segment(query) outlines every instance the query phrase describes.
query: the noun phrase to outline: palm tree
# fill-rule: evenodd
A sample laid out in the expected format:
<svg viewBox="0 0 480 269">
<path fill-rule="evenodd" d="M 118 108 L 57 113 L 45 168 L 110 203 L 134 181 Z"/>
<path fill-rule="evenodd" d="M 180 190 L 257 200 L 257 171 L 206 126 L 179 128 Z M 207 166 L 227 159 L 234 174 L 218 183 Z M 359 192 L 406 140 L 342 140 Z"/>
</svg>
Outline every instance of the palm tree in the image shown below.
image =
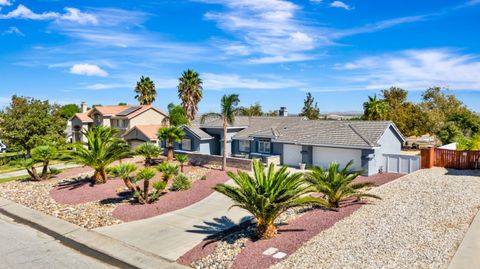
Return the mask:
<svg viewBox="0 0 480 269">
<path fill-rule="evenodd" d="M 313 204 L 321 204 L 324 202 L 320 199 L 306 195 L 312 192 L 314 189 L 306 185 L 303 180 L 301 173 L 297 173 L 289 174 L 285 165 L 276 172 L 274 164 L 270 164 L 267 172 L 262 162 L 258 160 L 253 160 L 253 177 L 249 173 L 238 170 L 238 173 L 228 172 L 228 175 L 237 185 L 223 184 L 218 184 L 213 188 L 217 191 L 227 196 L 233 200 L 234 206 L 242 208 L 251 213 L 257 220 L 256 232 L 259 238 L 264 239 L 268 239 L 274 237 L 277 232 L 274 222 L 280 215 L 288 209 Z"/>
<path fill-rule="evenodd" d="M 134 183 L 134 178 L 131 174 L 136 171 L 137 167 L 136 168 L 135 164 L 129 163 L 125 163 L 117 165 L 110 170 L 110 174 L 115 177 L 121 177 L 124 182 L 126 187 L 132 192 L 134 192 L 138 190 L 138 189 Z"/>
<path fill-rule="evenodd" d="M 181 104 L 185 111 L 189 120 L 192 121 L 195 117 L 198 110 L 198 104 L 202 98 L 202 86 L 203 82 L 198 73 L 190 69 L 183 72 L 182 77 L 179 78 L 178 93 L 179 97 L 181 101 Z"/>
<path fill-rule="evenodd" d="M 37 161 L 42 162 L 43 166 L 42 173 L 41 175 L 42 179 L 47 179 L 48 175 L 48 166 L 51 160 L 55 159 L 58 155 L 58 151 L 57 150 L 54 146 L 48 145 L 42 145 L 44 146 L 39 146 L 33 149 L 31 153 L 33 158 Z"/>
<path fill-rule="evenodd" d="M 37 162 L 33 159 L 31 158 L 27 158 L 29 159 L 21 159 L 14 161 L 14 163 L 15 165 L 25 169 L 30 176 L 33 181 L 38 181 L 42 180 L 42 179 L 38 174 L 36 169 L 35 166 Z"/>
<path fill-rule="evenodd" d="M 161 152 L 161 149 L 157 144 L 148 142 L 146 143 L 140 144 L 135 150 L 136 153 L 143 156 L 145 159 L 145 167 L 151 166 L 152 164 L 152 159 L 155 157 L 159 156 Z"/>
<path fill-rule="evenodd" d="M 350 166 L 354 163 L 352 159 L 343 169 L 340 169 L 340 165 L 336 162 L 331 162 L 329 165 L 328 170 L 325 170 L 321 167 L 312 167 L 309 172 L 305 175 L 305 180 L 319 192 L 325 194 L 324 199 L 329 208 L 339 208 L 341 200 L 353 197 L 359 199 L 362 197 L 370 197 L 380 199 L 378 196 L 362 192 L 361 190 L 367 187 L 375 186 L 374 182 L 352 183 L 354 179 L 361 175 L 365 171 L 359 171 L 355 172 L 350 170 Z"/>
<path fill-rule="evenodd" d="M 157 94 L 154 82 L 148 77 L 141 76 L 140 81 L 138 81 L 136 85 L 135 90 L 136 95 L 135 98 L 139 101 L 140 105 L 150 105 L 155 101 Z"/>
<path fill-rule="evenodd" d="M 179 171 L 178 166 L 167 162 L 164 162 L 157 166 L 157 170 L 161 172 L 162 173 L 162 177 L 164 182 L 168 183 L 168 181 L 175 177 L 175 176 L 179 174 Z"/>
<path fill-rule="evenodd" d="M 181 142 L 184 135 L 185 135 L 183 131 L 177 127 L 173 126 L 169 126 L 171 127 L 163 127 L 159 129 L 157 135 L 160 140 L 166 141 L 167 145 L 167 158 L 168 162 L 173 161 L 173 143 L 175 142 L 179 143 Z"/>
<path fill-rule="evenodd" d="M 139 193 L 139 199 L 140 203 L 149 203 L 152 201 L 149 197 L 149 193 L 150 179 L 151 179 L 155 176 L 156 172 L 156 170 L 152 168 L 145 168 L 141 170 L 140 170 L 135 179 L 137 181 L 141 181 L 142 179 L 144 184 L 143 189 L 143 193 Z"/>
<path fill-rule="evenodd" d="M 92 167 L 94 170 L 94 177 L 95 183 L 99 184 L 106 183 L 107 177 L 105 169 L 106 167 L 115 161 L 130 155 L 129 147 L 125 141 L 116 137 L 116 130 L 111 128 L 102 126 L 97 126 L 83 133 L 87 139 L 87 148 L 80 144 L 76 144 L 74 150 L 69 153 L 70 157 L 72 161 L 83 165 Z"/>
<path fill-rule="evenodd" d="M 364 115 L 363 117 L 368 120 L 385 120 L 387 115 L 388 111 L 387 105 L 385 101 L 381 99 L 377 99 L 376 95 L 373 96 L 375 97 L 368 96 L 368 101 L 363 103 L 364 111 Z"/>
<path fill-rule="evenodd" d="M 189 120 L 185 112 L 184 108 L 180 105 L 176 105 L 172 103 L 171 102 L 168 106 L 169 115 L 168 119 L 171 126 L 178 126 L 186 124 L 189 124 Z"/>
<path fill-rule="evenodd" d="M 219 118 L 223 120 L 223 154 L 222 169 L 224 172 L 226 168 L 227 150 L 227 130 L 228 124 L 233 125 L 235 120 L 235 116 L 242 110 L 238 106 L 239 102 L 240 102 L 238 94 L 232 94 L 230 95 L 224 95 L 221 100 L 221 112 L 217 113 L 213 112 L 202 115 L 201 119 L 201 123 L 204 123 L 206 119 L 211 118 Z"/>
<path fill-rule="evenodd" d="M 175 158 L 180 164 L 180 170 L 183 174 L 184 170 L 184 165 L 188 160 L 188 156 L 185 154 L 177 154 L 175 157 Z"/>
</svg>

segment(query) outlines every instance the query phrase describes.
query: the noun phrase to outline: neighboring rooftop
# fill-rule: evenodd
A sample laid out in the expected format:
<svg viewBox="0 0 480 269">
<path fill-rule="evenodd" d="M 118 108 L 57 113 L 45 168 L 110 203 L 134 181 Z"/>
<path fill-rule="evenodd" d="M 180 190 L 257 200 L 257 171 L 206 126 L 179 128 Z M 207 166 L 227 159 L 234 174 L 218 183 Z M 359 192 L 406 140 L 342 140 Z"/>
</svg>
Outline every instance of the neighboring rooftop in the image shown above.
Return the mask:
<svg viewBox="0 0 480 269">
<path fill-rule="evenodd" d="M 125 136 L 132 132 L 132 131 L 136 130 L 140 132 L 150 139 L 154 140 L 157 139 L 157 135 L 158 129 L 164 126 L 165 125 L 159 124 L 153 124 L 151 125 L 137 125 L 128 131 L 123 135 Z"/>
</svg>

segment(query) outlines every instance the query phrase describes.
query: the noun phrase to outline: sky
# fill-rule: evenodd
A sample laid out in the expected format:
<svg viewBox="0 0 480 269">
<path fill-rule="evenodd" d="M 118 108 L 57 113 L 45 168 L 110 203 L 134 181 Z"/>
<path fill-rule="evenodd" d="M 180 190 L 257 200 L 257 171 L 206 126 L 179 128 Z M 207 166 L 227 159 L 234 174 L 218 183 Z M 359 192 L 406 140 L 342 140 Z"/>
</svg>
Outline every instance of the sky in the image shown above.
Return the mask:
<svg viewBox="0 0 480 269">
<path fill-rule="evenodd" d="M 400 1 L 320 0 L 289 1 L 285 0 L 173 0 L 156 1 L 23 0 L 0 0 L 0 107 L 7 104 L 13 94 L 51 100 L 58 103 L 116 104 L 120 102 L 135 103 L 133 88 L 141 75 L 148 76 L 155 82 L 158 94 L 155 105 L 164 110 L 169 102 L 179 103 L 177 93 L 178 78 L 184 70 L 193 69 L 198 72 L 203 80 L 204 96 L 199 106 L 200 112 L 218 111 L 221 95 L 237 92 L 244 107 L 259 101 L 266 112 L 284 106 L 294 113 L 301 111 L 306 92 L 312 93 L 322 112 L 360 111 L 367 97 L 392 86 L 401 87 L 409 91 L 409 101 L 419 101 L 423 90 L 433 86 L 445 87 L 476 112 L 480 110 L 480 0 L 404 0 Z"/>
</svg>

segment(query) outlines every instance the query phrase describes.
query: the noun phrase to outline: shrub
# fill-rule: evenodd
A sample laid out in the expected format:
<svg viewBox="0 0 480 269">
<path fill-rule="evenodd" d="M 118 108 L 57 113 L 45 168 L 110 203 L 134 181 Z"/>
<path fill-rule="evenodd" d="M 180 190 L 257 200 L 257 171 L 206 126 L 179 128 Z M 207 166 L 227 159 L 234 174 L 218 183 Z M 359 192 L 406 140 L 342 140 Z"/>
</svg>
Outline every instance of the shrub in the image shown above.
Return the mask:
<svg viewBox="0 0 480 269">
<path fill-rule="evenodd" d="M 148 142 L 142 144 L 138 146 L 135 150 L 136 153 L 143 156 L 145 159 L 145 166 L 147 167 L 152 165 L 152 158 L 156 157 L 161 154 L 161 149 L 157 144 Z"/>
<path fill-rule="evenodd" d="M 205 175 L 204 175 L 199 179 L 202 180 L 207 180 L 207 176 Z"/>
<path fill-rule="evenodd" d="M 174 180 L 171 188 L 174 192 L 175 191 L 187 190 L 191 188 L 192 184 L 191 180 L 186 176 L 183 174 L 181 173 L 177 175 Z"/>
<path fill-rule="evenodd" d="M 156 201 L 165 189 L 167 185 L 167 182 L 163 181 L 157 181 L 153 183 L 152 186 L 154 190 L 150 195 L 150 202 Z"/>
<path fill-rule="evenodd" d="M 60 171 L 62 170 L 52 167 L 49 168 L 49 173 L 52 175 L 56 175 L 62 172 Z"/>
<path fill-rule="evenodd" d="M 48 168 L 50 161 L 58 157 L 58 153 L 57 149 L 53 146 L 49 145 L 43 145 L 41 146 L 35 147 L 31 152 L 33 158 L 37 161 L 42 162 L 43 167 L 41 177 L 43 179 L 47 179 L 48 175 Z"/>
<path fill-rule="evenodd" d="M 156 170 L 152 168 L 145 168 L 141 170 L 138 173 L 135 178 L 135 182 L 137 182 L 143 180 L 144 185 L 143 186 L 143 191 L 139 196 L 138 194 L 139 202 L 142 203 L 150 203 L 154 201 L 150 197 L 150 194 L 149 189 L 150 183 L 150 179 L 151 179 L 155 176 L 156 172 Z M 141 191 L 136 191 L 139 192 Z"/>
<path fill-rule="evenodd" d="M 163 181 L 167 182 L 177 175 L 179 174 L 179 170 L 178 166 L 167 162 L 162 162 L 157 168 L 162 174 Z"/>
</svg>

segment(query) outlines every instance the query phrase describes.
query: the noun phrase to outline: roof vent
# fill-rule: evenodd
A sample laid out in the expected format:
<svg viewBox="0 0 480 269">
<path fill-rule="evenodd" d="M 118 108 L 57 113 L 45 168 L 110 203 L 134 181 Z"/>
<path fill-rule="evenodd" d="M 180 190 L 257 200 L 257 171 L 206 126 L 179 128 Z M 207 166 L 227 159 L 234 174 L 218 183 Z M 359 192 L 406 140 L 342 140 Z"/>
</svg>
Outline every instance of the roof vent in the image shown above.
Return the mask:
<svg viewBox="0 0 480 269">
<path fill-rule="evenodd" d="M 280 117 L 287 117 L 288 115 L 288 111 L 286 107 L 280 107 L 279 114 Z"/>
</svg>

